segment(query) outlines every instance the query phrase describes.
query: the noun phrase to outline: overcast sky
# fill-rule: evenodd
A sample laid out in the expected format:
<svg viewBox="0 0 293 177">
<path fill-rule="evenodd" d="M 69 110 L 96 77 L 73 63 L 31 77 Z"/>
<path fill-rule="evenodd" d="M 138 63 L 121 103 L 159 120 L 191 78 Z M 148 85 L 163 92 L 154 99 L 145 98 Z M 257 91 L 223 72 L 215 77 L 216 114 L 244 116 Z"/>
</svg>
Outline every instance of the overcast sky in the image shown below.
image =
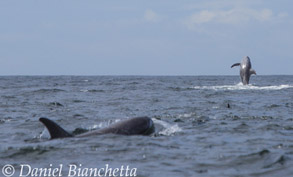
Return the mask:
<svg viewBox="0 0 293 177">
<path fill-rule="evenodd" d="M 48 1 L 38 0 L 2 0 L 0 6 L 0 75 L 235 75 L 239 74 L 239 68 L 229 68 L 233 64 L 240 61 L 245 56 L 249 56 L 252 62 L 252 66 L 259 75 L 288 74 L 293 74 L 293 0 L 287 0 L 195 0 L 85 0 L 52 0 Z"/>
</svg>

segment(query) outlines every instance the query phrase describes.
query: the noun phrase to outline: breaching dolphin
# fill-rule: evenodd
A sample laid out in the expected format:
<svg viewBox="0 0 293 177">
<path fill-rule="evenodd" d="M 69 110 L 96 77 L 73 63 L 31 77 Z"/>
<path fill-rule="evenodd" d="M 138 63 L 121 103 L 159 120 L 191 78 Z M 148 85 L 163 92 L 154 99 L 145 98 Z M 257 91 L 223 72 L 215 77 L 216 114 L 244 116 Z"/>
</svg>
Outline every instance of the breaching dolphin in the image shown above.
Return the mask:
<svg viewBox="0 0 293 177">
<path fill-rule="evenodd" d="M 251 68 L 251 65 L 250 58 L 247 56 L 242 59 L 241 63 L 236 63 L 231 66 L 232 69 L 235 66 L 240 66 L 240 74 L 241 80 L 243 84 L 244 85 L 245 85 L 249 84 L 249 80 L 251 75 L 254 74 L 256 75 L 256 71 Z"/>
<path fill-rule="evenodd" d="M 59 138 L 74 137 L 85 137 L 94 135 L 109 134 L 133 135 L 149 135 L 154 132 L 154 124 L 151 118 L 147 117 L 135 117 L 137 118 L 132 118 L 121 121 L 120 121 L 109 126 L 109 127 L 97 130 L 91 131 L 81 134 L 75 136 L 69 133 L 52 120 L 45 118 L 40 118 L 39 121 L 40 121 L 45 125 L 49 132 L 51 137 L 51 139 Z"/>
</svg>

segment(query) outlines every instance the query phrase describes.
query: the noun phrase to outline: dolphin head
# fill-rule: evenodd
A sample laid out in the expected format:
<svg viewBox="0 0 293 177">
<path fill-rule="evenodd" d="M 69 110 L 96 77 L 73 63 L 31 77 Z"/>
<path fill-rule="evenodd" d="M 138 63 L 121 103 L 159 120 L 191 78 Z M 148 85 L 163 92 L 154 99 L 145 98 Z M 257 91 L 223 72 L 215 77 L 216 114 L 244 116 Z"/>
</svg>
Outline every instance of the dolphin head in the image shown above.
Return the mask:
<svg viewBox="0 0 293 177">
<path fill-rule="evenodd" d="M 246 68 L 249 69 L 251 68 L 251 65 L 250 58 L 247 56 L 243 58 L 241 64 L 241 68 L 244 69 Z"/>
</svg>

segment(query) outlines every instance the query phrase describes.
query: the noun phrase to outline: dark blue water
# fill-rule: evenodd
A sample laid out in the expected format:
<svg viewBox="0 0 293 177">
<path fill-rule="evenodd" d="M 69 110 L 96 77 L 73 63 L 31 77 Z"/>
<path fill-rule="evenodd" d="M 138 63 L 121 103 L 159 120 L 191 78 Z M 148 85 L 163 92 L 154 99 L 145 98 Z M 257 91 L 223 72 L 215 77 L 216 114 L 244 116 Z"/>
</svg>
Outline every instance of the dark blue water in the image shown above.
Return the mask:
<svg viewBox="0 0 293 177">
<path fill-rule="evenodd" d="M 137 168 L 136 176 L 152 176 L 156 177 L 179 176 L 293 176 L 293 76 L 256 76 L 251 78 L 251 85 L 245 86 L 239 83 L 239 76 L 206 76 L 192 77 L 178 76 L 170 77 L 114 76 L 52 76 L 48 77 L 26 76 L 2 76 L 0 80 L 0 160 L 0 168 L 8 164 L 14 165 L 15 169 L 14 176 L 19 176 L 23 164 L 29 165 L 33 168 L 54 168 L 63 165 L 62 176 L 68 176 L 69 165 L 74 164 L 82 168 L 103 168 L 107 165 L 114 169 L 128 166 L 132 169 Z M 135 116 L 149 116 L 155 121 L 156 131 L 152 136 L 135 136 L 105 135 L 83 138 L 73 138 L 49 140 L 49 134 L 42 124 L 37 120 L 41 117 L 46 117 L 54 120 L 68 131 L 72 132 L 79 128 L 87 130 L 103 128 L 114 122 Z"/>
</svg>

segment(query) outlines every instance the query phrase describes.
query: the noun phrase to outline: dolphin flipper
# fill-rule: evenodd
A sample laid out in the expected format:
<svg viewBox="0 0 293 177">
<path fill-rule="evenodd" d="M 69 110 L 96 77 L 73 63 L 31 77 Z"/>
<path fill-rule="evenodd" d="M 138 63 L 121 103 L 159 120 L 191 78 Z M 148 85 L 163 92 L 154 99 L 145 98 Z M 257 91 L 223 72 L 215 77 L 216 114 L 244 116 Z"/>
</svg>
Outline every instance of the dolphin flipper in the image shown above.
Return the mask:
<svg viewBox="0 0 293 177">
<path fill-rule="evenodd" d="M 232 65 L 231 68 L 233 68 L 235 66 L 240 66 L 240 63 L 236 63 Z"/>
<path fill-rule="evenodd" d="M 250 69 L 250 75 L 254 74 L 257 75 L 255 70 L 254 69 Z"/>
<path fill-rule="evenodd" d="M 72 135 L 66 131 L 53 121 L 46 118 L 40 118 L 39 121 L 43 123 L 45 125 L 49 132 L 51 137 L 51 139 L 59 138 L 72 137 L 74 136 Z"/>
</svg>

